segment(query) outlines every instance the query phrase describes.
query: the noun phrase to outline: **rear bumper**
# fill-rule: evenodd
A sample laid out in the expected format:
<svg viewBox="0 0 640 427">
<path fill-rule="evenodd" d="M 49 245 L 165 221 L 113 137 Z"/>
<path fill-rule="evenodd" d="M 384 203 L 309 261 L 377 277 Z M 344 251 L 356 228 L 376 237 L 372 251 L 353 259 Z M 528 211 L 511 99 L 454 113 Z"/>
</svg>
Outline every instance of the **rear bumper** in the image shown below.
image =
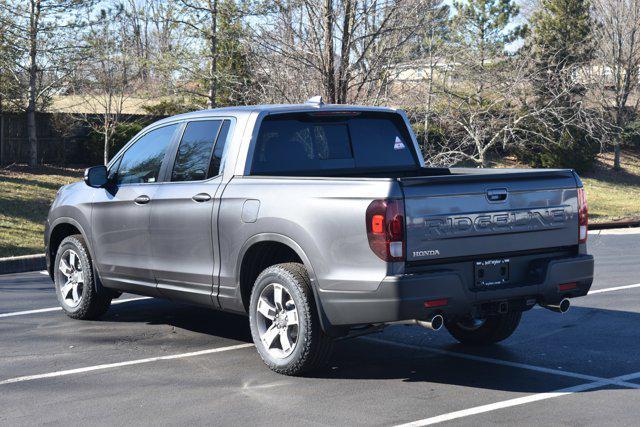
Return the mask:
<svg viewBox="0 0 640 427">
<path fill-rule="evenodd" d="M 549 262 L 544 280 L 540 283 L 524 286 L 513 286 L 506 288 L 491 290 L 476 290 L 456 271 L 443 269 L 435 272 L 389 276 L 383 280 L 375 292 L 344 292 L 319 290 L 319 295 L 325 316 L 331 325 L 356 325 L 381 323 L 415 319 L 425 319 L 436 312 L 452 317 L 466 315 L 478 310 L 490 312 L 495 303 L 507 301 L 510 310 L 525 310 L 532 307 L 536 302 L 554 303 L 565 297 L 575 297 L 587 295 L 593 281 L 594 261 L 592 255 L 579 255 L 574 257 L 553 260 Z M 424 301 L 446 299 L 448 305 L 430 309 L 424 308 Z M 560 292 L 557 285 L 576 282 L 577 287 L 569 291 Z"/>
</svg>

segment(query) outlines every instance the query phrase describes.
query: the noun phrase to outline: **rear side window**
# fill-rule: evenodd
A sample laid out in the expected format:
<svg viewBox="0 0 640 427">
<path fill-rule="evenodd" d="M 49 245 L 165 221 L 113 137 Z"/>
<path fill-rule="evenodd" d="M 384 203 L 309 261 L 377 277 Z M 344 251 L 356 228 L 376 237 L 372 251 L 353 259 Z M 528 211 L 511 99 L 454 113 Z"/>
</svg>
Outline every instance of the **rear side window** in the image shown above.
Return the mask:
<svg viewBox="0 0 640 427">
<path fill-rule="evenodd" d="M 212 156 L 210 166 L 209 172 L 209 176 L 215 176 L 219 175 L 222 171 L 223 166 L 222 162 L 224 155 L 226 144 L 228 137 L 231 124 L 231 120 L 225 120 L 223 123 L 218 136 Z"/>
<path fill-rule="evenodd" d="M 214 145 L 219 133 L 222 122 L 221 120 L 213 120 L 209 121 L 197 121 L 188 123 L 182 137 L 178 150 L 171 177 L 171 181 L 196 181 L 206 179 L 209 175 L 209 167 L 211 162 Z"/>
<path fill-rule="evenodd" d="M 128 148 L 119 161 L 116 177 L 116 181 L 117 185 L 124 184 L 153 183 L 158 181 L 159 174 L 163 159 L 170 144 L 177 126 L 178 125 L 174 124 L 153 130 L 144 135 Z"/>
<path fill-rule="evenodd" d="M 412 143 L 404 122 L 399 115 L 387 113 L 355 113 L 322 114 L 309 113 L 268 116 L 263 120 L 258 133 L 252 164 L 252 174 L 308 174 L 315 171 L 363 169 L 378 169 L 415 167 L 417 163 Z"/>
<path fill-rule="evenodd" d="M 349 124 L 352 135 L 352 143 L 357 167 L 364 168 L 376 168 L 413 166 L 417 164 L 414 156 L 413 145 L 405 126 L 404 121 L 387 118 L 371 118 L 355 118 L 350 120 Z"/>
</svg>

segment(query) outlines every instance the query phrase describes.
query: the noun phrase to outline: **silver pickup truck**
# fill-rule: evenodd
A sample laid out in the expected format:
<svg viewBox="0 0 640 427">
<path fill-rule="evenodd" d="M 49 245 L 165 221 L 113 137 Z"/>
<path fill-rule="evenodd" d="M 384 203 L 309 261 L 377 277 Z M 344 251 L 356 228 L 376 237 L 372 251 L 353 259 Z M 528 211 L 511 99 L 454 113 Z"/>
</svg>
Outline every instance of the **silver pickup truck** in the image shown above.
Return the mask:
<svg viewBox="0 0 640 427">
<path fill-rule="evenodd" d="M 393 323 L 410 323 L 438 330 L 443 324 L 454 337 L 465 344 L 491 344 L 508 338 L 518 326 L 522 313 L 538 304 L 557 312 L 567 311 L 570 298 L 586 295 L 592 283 L 594 258 L 587 254 L 587 205 L 580 178 L 571 170 L 535 170 L 427 168 L 404 112 L 395 109 L 321 104 L 318 100 L 301 105 L 274 105 L 216 109 L 175 116 L 156 122 L 135 136 L 107 165 L 87 169 L 84 181 L 60 188 L 46 222 L 45 243 L 49 270 L 62 308 L 71 318 L 94 319 L 106 312 L 112 300 L 125 292 L 177 300 L 249 315 L 252 335 L 259 354 L 270 368 L 284 374 L 301 374 L 325 362 L 336 338 L 368 333 Z"/>
</svg>

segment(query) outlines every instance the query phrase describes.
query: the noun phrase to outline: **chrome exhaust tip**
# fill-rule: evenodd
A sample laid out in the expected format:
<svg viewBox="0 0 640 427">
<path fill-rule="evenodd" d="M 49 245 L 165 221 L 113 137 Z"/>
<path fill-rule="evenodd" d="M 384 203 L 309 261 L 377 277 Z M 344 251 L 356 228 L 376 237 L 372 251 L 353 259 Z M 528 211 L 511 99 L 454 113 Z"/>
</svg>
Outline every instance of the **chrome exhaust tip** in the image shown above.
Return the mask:
<svg viewBox="0 0 640 427">
<path fill-rule="evenodd" d="M 438 314 L 436 314 L 428 320 L 416 320 L 416 324 L 417 324 L 425 328 L 430 329 L 434 331 L 437 331 L 441 329 L 444 323 L 444 320 L 442 315 Z"/>
<path fill-rule="evenodd" d="M 555 312 L 560 313 L 562 314 L 567 312 L 570 308 L 571 304 L 569 299 L 565 298 L 558 303 L 556 304 L 540 304 L 541 306 L 542 307 Z"/>
</svg>

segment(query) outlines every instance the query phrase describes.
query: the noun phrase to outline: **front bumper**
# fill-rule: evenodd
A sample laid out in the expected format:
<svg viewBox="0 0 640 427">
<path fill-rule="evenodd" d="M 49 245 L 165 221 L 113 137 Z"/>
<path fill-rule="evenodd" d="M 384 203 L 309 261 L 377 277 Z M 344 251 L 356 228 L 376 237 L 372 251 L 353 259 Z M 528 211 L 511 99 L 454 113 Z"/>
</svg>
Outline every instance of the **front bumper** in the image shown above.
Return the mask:
<svg viewBox="0 0 640 427">
<path fill-rule="evenodd" d="M 446 317 L 462 316 L 482 312 L 491 312 L 497 302 L 507 302 L 510 310 L 524 310 L 530 308 L 537 302 L 555 303 L 566 297 L 579 297 L 587 294 L 593 282 L 594 260 L 592 255 L 579 255 L 571 257 L 552 260 L 548 263 L 544 280 L 539 283 L 521 286 L 513 285 L 506 288 L 486 290 L 473 289 L 466 279 L 457 271 L 444 269 L 425 273 L 417 273 L 386 277 L 375 292 L 347 292 L 318 290 L 324 314 L 331 326 L 373 324 L 415 319 L 425 319 L 436 313 L 441 313 Z M 448 305 L 430 309 L 425 308 L 424 303 L 429 300 L 447 299 Z M 560 292 L 557 285 L 574 282 L 578 284 L 576 288 L 569 291 Z"/>
</svg>

